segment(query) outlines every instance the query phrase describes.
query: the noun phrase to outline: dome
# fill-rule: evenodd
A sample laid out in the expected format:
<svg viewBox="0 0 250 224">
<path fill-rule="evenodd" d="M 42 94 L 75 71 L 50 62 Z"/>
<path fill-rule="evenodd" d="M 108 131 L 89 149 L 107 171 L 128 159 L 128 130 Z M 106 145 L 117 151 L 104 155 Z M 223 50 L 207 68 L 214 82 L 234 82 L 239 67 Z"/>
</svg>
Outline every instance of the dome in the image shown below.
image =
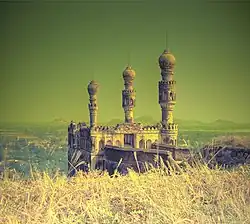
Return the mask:
<svg viewBox="0 0 250 224">
<path fill-rule="evenodd" d="M 161 68 L 172 67 L 174 66 L 176 61 L 174 55 L 172 54 L 167 50 L 165 50 L 159 58 L 159 64 Z"/>
<path fill-rule="evenodd" d="M 96 81 L 92 80 L 89 84 L 88 87 L 88 91 L 89 95 L 95 95 L 97 93 L 99 85 Z"/>
<path fill-rule="evenodd" d="M 136 74 L 134 70 L 133 70 L 131 66 L 127 66 L 123 73 L 123 77 L 124 79 L 129 78 L 135 79 L 134 78 Z"/>
</svg>

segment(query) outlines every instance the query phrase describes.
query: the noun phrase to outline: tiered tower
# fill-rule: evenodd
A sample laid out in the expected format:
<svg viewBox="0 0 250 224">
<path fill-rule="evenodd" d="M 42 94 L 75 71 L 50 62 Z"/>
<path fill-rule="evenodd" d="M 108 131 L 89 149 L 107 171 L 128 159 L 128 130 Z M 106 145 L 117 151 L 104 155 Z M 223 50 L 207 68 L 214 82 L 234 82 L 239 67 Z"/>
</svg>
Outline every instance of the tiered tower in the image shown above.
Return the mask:
<svg viewBox="0 0 250 224">
<path fill-rule="evenodd" d="M 164 143 L 172 145 L 177 145 L 178 125 L 174 124 L 173 115 L 173 110 L 176 103 L 176 94 L 175 87 L 176 81 L 174 81 L 174 72 L 173 72 L 175 64 L 175 57 L 167 50 L 165 50 L 159 58 L 159 66 L 161 70 L 161 73 L 162 79 L 159 83 L 159 103 L 161 107 L 162 113 L 162 119 L 161 121 L 162 125 L 161 138 L 161 142 Z"/>
<path fill-rule="evenodd" d="M 97 122 L 97 113 L 98 109 L 97 102 L 97 94 L 99 86 L 97 82 L 92 80 L 89 84 L 88 87 L 89 98 L 89 102 L 88 106 L 89 108 L 90 122 L 90 126 L 91 128 L 96 126 Z"/>
<path fill-rule="evenodd" d="M 96 160 L 97 159 L 96 156 L 96 136 L 93 135 L 94 130 L 97 124 L 97 113 L 98 109 L 97 102 L 97 94 L 99 87 L 98 83 L 95 81 L 93 80 L 89 83 L 88 88 L 89 97 L 89 101 L 88 108 L 89 106 L 90 124 L 90 131 L 92 132 L 91 139 L 91 149 L 90 147 L 91 152 L 90 159 L 90 163 L 91 169 L 93 169 L 95 168 Z"/>
<path fill-rule="evenodd" d="M 125 89 L 123 90 L 122 91 L 122 106 L 124 110 L 125 116 L 125 123 L 134 123 L 134 119 L 133 110 L 135 106 L 135 91 L 133 87 L 133 81 L 135 77 L 135 71 L 129 66 L 124 70 L 123 75 Z"/>
</svg>

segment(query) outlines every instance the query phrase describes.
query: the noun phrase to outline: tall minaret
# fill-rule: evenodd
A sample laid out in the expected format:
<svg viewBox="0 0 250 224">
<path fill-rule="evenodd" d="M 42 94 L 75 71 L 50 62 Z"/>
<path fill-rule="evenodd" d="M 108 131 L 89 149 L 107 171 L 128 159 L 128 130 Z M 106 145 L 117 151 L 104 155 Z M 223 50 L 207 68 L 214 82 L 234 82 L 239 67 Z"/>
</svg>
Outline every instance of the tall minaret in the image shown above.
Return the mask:
<svg viewBox="0 0 250 224">
<path fill-rule="evenodd" d="M 135 71 L 129 66 L 124 70 L 123 75 L 125 89 L 123 90 L 122 91 L 122 106 L 124 110 L 125 116 L 125 123 L 134 123 L 134 120 L 133 109 L 135 106 L 135 91 L 133 87 L 133 81 L 135 77 Z"/>
<path fill-rule="evenodd" d="M 92 80 L 89 84 L 88 86 L 89 100 L 89 105 L 88 103 L 90 118 L 90 127 L 92 127 L 96 126 L 97 122 L 97 112 L 98 108 L 97 103 L 97 92 L 99 87 L 98 83 Z"/>
<path fill-rule="evenodd" d="M 178 127 L 175 123 L 174 125 L 173 116 L 173 110 L 176 103 L 176 94 L 175 87 L 176 81 L 174 81 L 174 72 L 173 72 L 175 64 L 175 57 L 168 51 L 170 50 L 165 50 L 159 58 L 159 66 L 161 70 L 161 73 L 162 79 L 159 83 L 159 103 L 161 107 L 162 113 L 162 117 L 161 122 L 165 133 L 162 137 L 163 142 L 168 144 L 175 145 L 177 144 Z"/>
</svg>

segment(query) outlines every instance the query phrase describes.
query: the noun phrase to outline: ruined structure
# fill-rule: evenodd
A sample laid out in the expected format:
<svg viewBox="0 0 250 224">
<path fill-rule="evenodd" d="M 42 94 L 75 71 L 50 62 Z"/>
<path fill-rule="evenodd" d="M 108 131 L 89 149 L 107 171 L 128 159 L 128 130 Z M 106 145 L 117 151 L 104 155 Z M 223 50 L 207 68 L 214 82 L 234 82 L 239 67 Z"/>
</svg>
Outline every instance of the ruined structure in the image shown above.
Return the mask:
<svg viewBox="0 0 250 224">
<path fill-rule="evenodd" d="M 248 148 L 243 147 L 227 146 L 228 145 L 220 146 L 211 146 L 207 145 L 201 149 L 202 155 L 204 162 L 208 163 L 208 167 L 212 168 L 217 166 L 224 167 L 228 168 L 236 166 L 250 164 L 250 149 Z"/>
<path fill-rule="evenodd" d="M 88 86 L 89 100 L 88 108 L 89 106 L 90 124 L 88 127 L 84 122 L 78 124 L 71 122 L 68 128 L 68 142 L 69 152 L 74 149 L 81 151 L 82 155 L 82 159 L 91 164 L 91 168 L 95 168 L 98 161 L 98 153 L 104 149 L 105 145 L 111 145 L 123 148 L 135 148 L 145 150 L 150 150 L 152 143 L 156 142 L 173 146 L 177 146 L 178 125 L 174 123 L 173 116 L 173 110 L 176 103 L 176 97 L 174 75 L 175 58 L 167 49 L 159 56 L 159 66 L 161 70 L 161 79 L 158 84 L 159 94 L 159 102 L 162 113 L 161 122 L 155 125 L 149 126 L 143 126 L 143 124 L 137 123 L 134 120 L 134 116 L 133 111 L 135 106 L 136 98 L 133 82 L 136 74 L 134 70 L 129 66 L 123 71 L 124 86 L 124 90 L 122 90 L 122 106 L 124 110 L 124 123 L 118 124 L 115 126 L 100 126 L 97 121 L 98 109 L 97 95 L 99 86 L 97 82 L 91 81 Z"/>
</svg>

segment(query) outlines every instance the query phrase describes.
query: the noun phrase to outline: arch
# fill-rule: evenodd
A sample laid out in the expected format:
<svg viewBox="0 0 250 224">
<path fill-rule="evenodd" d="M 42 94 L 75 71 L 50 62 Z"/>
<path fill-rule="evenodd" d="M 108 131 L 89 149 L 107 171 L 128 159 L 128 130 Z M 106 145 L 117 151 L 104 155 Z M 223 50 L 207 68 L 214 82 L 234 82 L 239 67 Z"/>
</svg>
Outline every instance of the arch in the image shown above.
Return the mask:
<svg viewBox="0 0 250 224">
<path fill-rule="evenodd" d="M 100 140 L 99 143 L 99 150 L 105 149 L 104 148 L 104 144 L 105 146 L 104 141 L 105 140 Z"/>
<path fill-rule="evenodd" d="M 165 137 L 163 140 L 164 145 L 165 144 L 169 144 L 169 137 Z"/>
<path fill-rule="evenodd" d="M 109 139 L 106 143 L 106 145 L 113 145 L 112 141 L 110 140 Z"/>
<path fill-rule="evenodd" d="M 174 140 L 173 141 L 173 145 L 177 145 L 177 139 L 176 139 Z"/>
<path fill-rule="evenodd" d="M 173 100 L 173 94 L 174 93 L 170 92 L 170 99 Z"/>
<path fill-rule="evenodd" d="M 139 142 L 139 148 L 144 149 L 145 149 L 145 140 L 143 139 L 142 138 Z"/>
<path fill-rule="evenodd" d="M 121 147 L 121 142 L 118 140 L 116 140 L 115 145 L 119 147 Z"/>
<path fill-rule="evenodd" d="M 170 145 L 175 145 L 176 140 L 174 139 L 170 139 Z"/>
<path fill-rule="evenodd" d="M 95 165 L 95 169 L 102 170 L 104 169 L 104 160 L 99 159 L 96 163 Z"/>
<path fill-rule="evenodd" d="M 146 148 L 149 149 L 151 148 L 152 143 L 151 139 L 148 139 L 146 142 Z"/>
</svg>

